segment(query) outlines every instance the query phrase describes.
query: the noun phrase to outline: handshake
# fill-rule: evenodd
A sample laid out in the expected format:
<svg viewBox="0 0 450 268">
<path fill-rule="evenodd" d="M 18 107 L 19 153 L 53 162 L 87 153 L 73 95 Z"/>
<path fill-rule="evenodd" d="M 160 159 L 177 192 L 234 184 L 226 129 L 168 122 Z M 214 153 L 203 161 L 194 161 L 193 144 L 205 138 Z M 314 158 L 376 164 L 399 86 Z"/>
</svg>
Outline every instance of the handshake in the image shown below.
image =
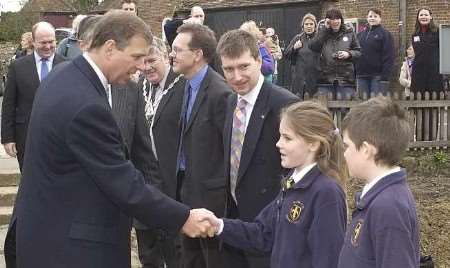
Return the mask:
<svg viewBox="0 0 450 268">
<path fill-rule="evenodd" d="M 219 230 L 222 221 L 215 216 L 212 212 L 206 209 L 191 209 L 190 214 L 187 220 L 183 226 L 181 230 L 184 234 L 192 238 L 203 237 L 201 238 L 211 237 L 215 236 Z"/>
</svg>

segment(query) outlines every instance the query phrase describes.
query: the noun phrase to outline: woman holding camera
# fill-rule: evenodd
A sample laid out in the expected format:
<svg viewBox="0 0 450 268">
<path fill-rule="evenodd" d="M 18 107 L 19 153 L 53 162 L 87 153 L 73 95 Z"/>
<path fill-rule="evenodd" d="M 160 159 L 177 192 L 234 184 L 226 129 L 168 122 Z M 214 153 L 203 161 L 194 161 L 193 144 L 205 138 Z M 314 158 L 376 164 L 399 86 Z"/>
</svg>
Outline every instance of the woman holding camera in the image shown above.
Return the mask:
<svg viewBox="0 0 450 268">
<path fill-rule="evenodd" d="M 316 38 L 313 39 L 309 45 L 310 49 L 321 54 L 320 63 L 321 70 L 318 81 L 318 94 L 321 95 L 332 93 L 335 97 L 339 92 L 343 98 L 350 98 L 354 96 L 355 92 L 355 73 L 353 64 L 361 55 L 360 46 L 352 26 L 345 25 L 341 11 L 337 9 L 331 9 L 326 12 L 326 17 L 324 25 L 319 25 L 319 31 Z"/>
</svg>

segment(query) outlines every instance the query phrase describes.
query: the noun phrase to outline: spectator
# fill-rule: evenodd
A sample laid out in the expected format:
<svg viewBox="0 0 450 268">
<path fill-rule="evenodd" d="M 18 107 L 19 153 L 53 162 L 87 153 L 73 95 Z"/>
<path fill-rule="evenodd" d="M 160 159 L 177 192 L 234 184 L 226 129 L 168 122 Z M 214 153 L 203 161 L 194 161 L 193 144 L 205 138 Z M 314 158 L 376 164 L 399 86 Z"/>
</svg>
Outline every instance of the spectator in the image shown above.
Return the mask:
<svg viewBox="0 0 450 268">
<path fill-rule="evenodd" d="M 415 57 L 411 75 L 411 92 L 439 91 L 443 91 L 443 78 L 439 71 L 439 31 L 433 20 L 431 11 L 427 8 L 423 8 L 418 11 L 416 18 L 415 31 L 412 36 L 412 44 L 414 49 Z"/>
<path fill-rule="evenodd" d="M 414 61 L 414 57 L 415 57 L 414 53 L 414 49 L 412 45 L 413 44 L 410 44 L 406 51 L 406 55 L 405 60 L 402 65 L 399 78 L 399 81 L 402 86 L 405 87 L 405 96 L 408 97 L 410 96 L 411 78 L 412 68 Z"/>
<path fill-rule="evenodd" d="M 355 76 L 353 63 L 361 56 L 360 46 L 352 26 L 344 24 L 344 19 L 340 10 L 336 9 L 331 9 L 326 12 L 326 18 L 323 27 L 319 27 L 319 31 L 317 35 L 311 42 L 309 46 L 311 50 L 321 54 L 320 63 L 321 70 L 318 81 L 318 94 L 327 94 L 331 92 L 335 96 L 339 93 L 348 98 L 353 96 L 355 92 Z"/>
<path fill-rule="evenodd" d="M 258 45 L 262 61 L 261 71 L 264 76 L 265 80 L 271 82 L 272 80 L 272 76 L 274 72 L 274 62 L 269 50 L 264 43 L 265 42 L 265 38 L 263 34 L 259 28 L 254 21 L 245 21 L 240 27 L 240 29 L 250 33 L 258 40 Z"/>
<path fill-rule="evenodd" d="M 358 89 L 360 96 L 367 93 L 367 96 L 381 94 L 386 95 L 389 89 L 389 81 L 391 77 L 393 64 L 395 59 L 394 46 L 392 34 L 381 25 L 381 10 L 373 8 L 368 11 L 367 18 L 369 27 L 365 30 L 361 32 L 357 36 L 361 46 L 361 56 L 357 62 L 356 67 L 357 81 Z"/>
<path fill-rule="evenodd" d="M 302 99 L 303 99 L 304 93 L 308 93 L 311 96 L 315 94 L 317 90 L 316 85 L 319 72 L 319 54 L 313 51 L 309 47 L 309 43 L 312 41 L 316 34 L 317 22 L 316 18 L 313 14 L 309 13 L 303 17 L 301 24 L 301 32 L 292 39 L 285 51 L 285 57 L 290 62 L 292 78 L 291 79 L 290 90 Z"/>
<path fill-rule="evenodd" d="M 64 38 L 59 44 L 56 51 L 57 54 L 66 58 L 70 60 L 76 57 L 77 56 L 82 54 L 82 52 L 79 46 L 78 41 L 78 29 L 80 22 L 87 16 L 85 15 L 79 15 L 77 16 L 76 16 L 72 23 L 72 34 L 68 37 Z"/>
<path fill-rule="evenodd" d="M 282 51 L 279 44 L 279 39 L 277 35 L 275 34 L 275 30 L 270 27 L 265 30 L 265 35 L 266 39 L 265 44 L 268 47 L 274 61 L 274 71 L 272 79 L 272 83 L 276 84 L 278 79 L 278 61 L 282 59 Z"/>
<path fill-rule="evenodd" d="M 200 6 L 193 6 L 191 9 L 190 17 L 191 21 L 193 20 L 197 20 L 199 24 L 204 24 L 205 16 L 205 14 L 203 10 Z"/>
<path fill-rule="evenodd" d="M 32 33 L 30 32 L 26 32 L 22 34 L 21 39 L 21 43 L 17 50 L 13 59 L 17 59 L 23 56 L 24 56 L 28 55 L 32 53 L 34 48 L 33 44 L 33 40 Z"/>
<path fill-rule="evenodd" d="M 135 15 L 138 15 L 137 2 L 134 0 L 123 0 L 122 2 L 121 9 L 124 11 L 126 11 L 131 13 Z"/>
</svg>

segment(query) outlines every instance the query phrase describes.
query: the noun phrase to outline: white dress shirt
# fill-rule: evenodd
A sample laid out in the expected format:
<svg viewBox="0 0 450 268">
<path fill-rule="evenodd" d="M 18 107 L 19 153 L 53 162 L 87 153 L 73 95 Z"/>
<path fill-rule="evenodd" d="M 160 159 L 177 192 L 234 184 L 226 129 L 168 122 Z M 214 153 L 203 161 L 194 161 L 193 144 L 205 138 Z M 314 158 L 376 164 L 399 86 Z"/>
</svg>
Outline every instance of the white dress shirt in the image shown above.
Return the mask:
<svg viewBox="0 0 450 268">
<path fill-rule="evenodd" d="M 33 52 L 35 60 L 36 68 L 39 78 L 40 82 L 41 80 L 42 82 L 41 75 L 42 57 L 37 54 L 39 53 Z M 48 73 L 49 72 L 53 69 L 52 68 L 54 56 L 55 54 L 53 53 L 47 60 Z"/>
<path fill-rule="evenodd" d="M 106 94 L 108 98 L 109 105 L 112 107 L 112 106 L 111 85 L 109 84 L 107 79 L 96 63 L 94 62 L 87 52 L 83 53 L 83 56 L 91 66 L 92 67 L 99 78 L 105 90 Z"/>
<path fill-rule="evenodd" d="M 246 94 L 244 95 L 238 95 L 238 101 L 237 99 L 238 103 L 240 99 L 244 99 L 247 103 L 245 109 L 246 113 L 245 124 L 245 131 L 247 129 L 252 112 L 257 99 L 264 81 L 264 76 L 260 75 L 258 82 L 255 87 Z"/>
</svg>

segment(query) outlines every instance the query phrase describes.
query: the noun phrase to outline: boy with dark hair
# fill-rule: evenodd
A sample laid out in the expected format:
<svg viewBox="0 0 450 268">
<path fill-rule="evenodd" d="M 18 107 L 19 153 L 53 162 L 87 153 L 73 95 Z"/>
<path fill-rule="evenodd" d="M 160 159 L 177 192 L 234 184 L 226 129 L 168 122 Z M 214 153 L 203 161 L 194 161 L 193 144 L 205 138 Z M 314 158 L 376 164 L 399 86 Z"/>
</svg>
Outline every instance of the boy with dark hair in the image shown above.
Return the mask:
<svg viewBox="0 0 450 268">
<path fill-rule="evenodd" d="M 402 155 L 407 148 L 410 129 L 405 110 L 388 98 L 384 97 L 377 97 L 360 104 L 351 109 L 342 123 L 345 151 L 344 155 L 351 176 L 366 181 L 362 193 L 357 194 L 356 208 L 352 216 L 352 220 L 346 234 L 343 247 L 340 254 L 338 267 L 342 268 L 363 267 L 381 267 L 385 268 L 394 267 L 419 267 L 419 229 L 414 198 L 406 181 L 406 171 L 398 166 Z"/>
</svg>

